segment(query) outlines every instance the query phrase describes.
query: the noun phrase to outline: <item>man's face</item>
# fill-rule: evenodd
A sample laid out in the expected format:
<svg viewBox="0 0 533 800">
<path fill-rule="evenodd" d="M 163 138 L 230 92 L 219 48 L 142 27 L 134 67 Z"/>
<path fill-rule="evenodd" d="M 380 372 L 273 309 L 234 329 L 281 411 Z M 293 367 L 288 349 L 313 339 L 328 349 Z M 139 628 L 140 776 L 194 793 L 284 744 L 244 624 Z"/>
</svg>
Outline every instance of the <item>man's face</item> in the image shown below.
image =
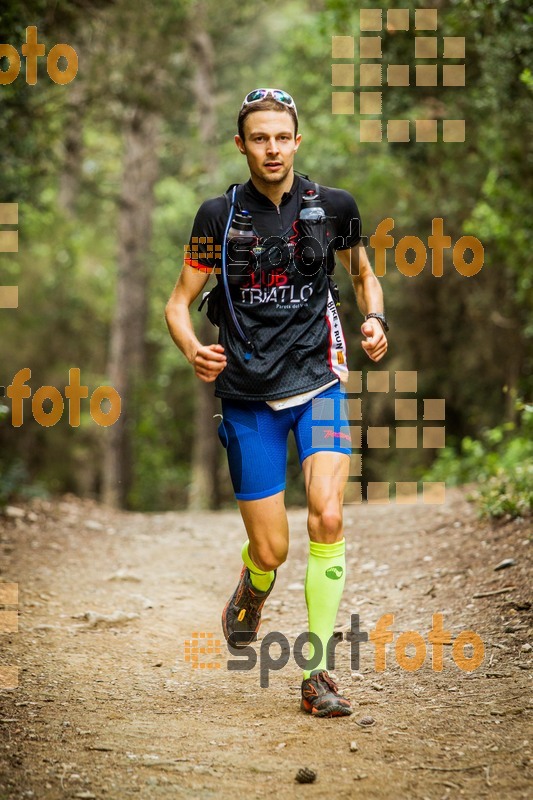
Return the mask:
<svg viewBox="0 0 533 800">
<path fill-rule="evenodd" d="M 301 135 L 294 136 L 294 121 L 289 112 L 268 110 L 254 112 L 248 115 L 244 121 L 245 141 L 237 135 L 235 139 L 239 151 L 246 156 L 251 175 L 264 182 L 270 184 L 280 183 L 287 177 L 293 166 L 294 156 L 299 146 L 301 139 Z"/>
</svg>

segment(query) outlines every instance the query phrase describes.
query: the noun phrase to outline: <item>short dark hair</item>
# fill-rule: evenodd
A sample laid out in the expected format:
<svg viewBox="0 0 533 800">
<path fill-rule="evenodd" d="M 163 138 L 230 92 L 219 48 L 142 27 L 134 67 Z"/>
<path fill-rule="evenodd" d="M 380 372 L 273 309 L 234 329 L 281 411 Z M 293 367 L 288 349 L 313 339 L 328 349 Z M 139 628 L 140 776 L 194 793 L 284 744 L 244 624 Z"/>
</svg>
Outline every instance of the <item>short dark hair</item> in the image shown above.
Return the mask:
<svg viewBox="0 0 533 800">
<path fill-rule="evenodd" d="M 265 99 L 245 105 L 239 112 L 237 123 L 238 127 L 238 134 L 243 141 L 245 140 L 244 129 L 244 123 L 247 117 L 252 113 L 270 110 L 289 113 L 293 120 L 294 124 L 294 134 L 296 138 L 298 131 L 298 118 L 295 109 L 270 97 L 266 97 Z"/>
</svg>

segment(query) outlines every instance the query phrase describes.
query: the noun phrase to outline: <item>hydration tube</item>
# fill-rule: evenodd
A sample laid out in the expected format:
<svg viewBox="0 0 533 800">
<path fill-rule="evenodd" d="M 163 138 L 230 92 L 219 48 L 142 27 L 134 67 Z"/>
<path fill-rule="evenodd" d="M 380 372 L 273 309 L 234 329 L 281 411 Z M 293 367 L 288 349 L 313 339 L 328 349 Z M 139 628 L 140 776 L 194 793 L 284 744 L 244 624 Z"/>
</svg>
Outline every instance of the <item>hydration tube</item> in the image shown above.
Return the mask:
<svg viewBox="0 0 533 800">
<path fill-rule="evenodd" d="M 248 347 L 250 351 L 245 353 L 244 360 L 248 360 L 252 357 L 253 344 L 244 332 L 237 318 L 231 298 L 227 276 L 227 250 L 228 234 L 233 218 L 236 195 L 236 186 L 234 186 L 232 191 L 230 212 L 224 233 L 222 253 L 222 276 L 228 307 L 233 321 L 238 333 Z"/>
</svg>

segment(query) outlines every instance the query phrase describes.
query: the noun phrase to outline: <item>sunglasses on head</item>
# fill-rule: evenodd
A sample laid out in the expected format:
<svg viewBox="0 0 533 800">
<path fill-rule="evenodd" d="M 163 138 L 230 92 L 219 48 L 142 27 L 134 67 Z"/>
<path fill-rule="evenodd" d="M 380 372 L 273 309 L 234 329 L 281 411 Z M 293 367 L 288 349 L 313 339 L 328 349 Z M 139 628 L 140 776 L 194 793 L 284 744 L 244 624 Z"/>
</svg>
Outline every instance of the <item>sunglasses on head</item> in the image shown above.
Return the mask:
<svg viewBox="0 0 533 800">
<path fill-rule="evenodd" d="M 293 109 L 297 113 L 295 102 L 291 96 L 283 90 L 270 88 L 258 88 L 247 94 L 242 104 L 241 109 L 252 103 L 261 101 L 267 97 L 270 96 L 277 101 Z"/>
</svg>

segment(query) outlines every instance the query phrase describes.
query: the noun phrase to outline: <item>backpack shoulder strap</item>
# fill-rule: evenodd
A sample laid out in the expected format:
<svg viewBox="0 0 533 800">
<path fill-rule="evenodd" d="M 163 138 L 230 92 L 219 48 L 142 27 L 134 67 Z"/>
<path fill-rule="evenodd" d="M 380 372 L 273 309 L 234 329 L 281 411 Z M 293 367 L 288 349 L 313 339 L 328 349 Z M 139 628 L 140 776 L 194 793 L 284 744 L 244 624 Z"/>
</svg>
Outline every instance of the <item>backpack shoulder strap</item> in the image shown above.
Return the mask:
<svg viewBox="0 0 533 800">
<path fill-rule="evenodd" d="M 323 203 L 324 199 L 320 192 L 321 187 L 317 182 L 310 180 L 308 176 L 298 173 L 300 180 L 303 184 L 305 190 L 313 189 L 318 196 L 320 201 Z M 327 264 L 325 266 L 327 274 L 329 278 L 332 273 L 330 270 L 328 273 L 328 269 Z M 326 229 L 328 232 L 329 237 L 328 217 L 326 217 Z"/>
<path fill-rule="evenodd" d="M 233 188 L 237 186 L 236 199 L 236 206 L 239 211 L 241 210 L 241 204 L 240 199 L 241 197 L 243 184 L 235 183 L 229 186 L 224 195 L 226 200 L 227 210 L 229 212 L 231 208 L 231 197 Z"/>
<path fill-rule="evenodd" d="M 300 174 L 302 173 L 297 173 L 304 187 L 304 191 L 306 190 L 313 189 L 321 200 L 320 187 L 317 182 L 313 181 L 306 175 Z"/>
</svg>

